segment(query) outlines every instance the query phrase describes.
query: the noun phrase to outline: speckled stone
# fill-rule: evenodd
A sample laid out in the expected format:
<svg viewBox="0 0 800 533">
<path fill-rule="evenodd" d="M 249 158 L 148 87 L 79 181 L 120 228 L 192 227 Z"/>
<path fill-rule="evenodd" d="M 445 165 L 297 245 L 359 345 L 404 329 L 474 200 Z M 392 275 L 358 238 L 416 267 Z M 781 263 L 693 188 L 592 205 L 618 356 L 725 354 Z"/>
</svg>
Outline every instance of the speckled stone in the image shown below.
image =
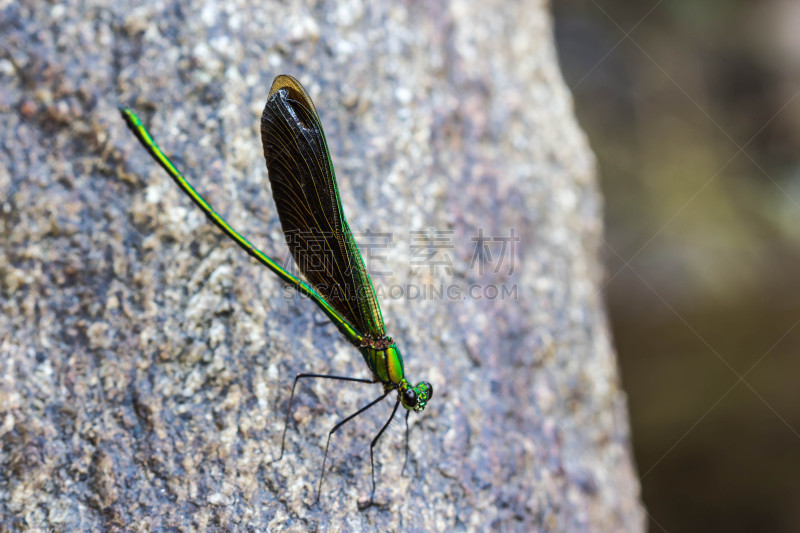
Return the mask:
<svg viewBox="0 0 800 533">
<path fill-rule="evenodd" d="M 0 2 L 0 531 L 642 531 L 645 519 L 630 449 L 627 413 L 601 297 L 601 208 L 593 156 L 572 114 L 572 102 L 559 73 L 545 1 L 364 2 L 204 2 L 67 2 Z M 131 105 L 214 208 L 274 258 L 288 257 L 269 190 L 258 132 L 259 118 L 272 78 L 282 72 L 302 80 L 320 111 L 337 171 L 344 207 L 355 232 L 391 233 L 392 241 L 372 264 L 388 329 L 404 352 L 408 378 L 433 382 L 436 396 L 422 415 L 412 414 L 409 469 L 403 478 L 403 418 L 390 426 L 376 451 L 377 506 L 359 510 L 370 491 L 369 442 L 392 408 L 389 399 L 334 435 L 321 502 L 314 501 L 325 440 L 332 424 L 380 394 L 378 385 L 302 384 L 282 460 L 275 463 L 293 375 L 307 371 L 367 377 L 364 362 L 309 301 L 297 298 L 212 226 L 140 147 L 119 116 L 117 104 Z M 503 297 L 397 298 L 391 287 L 442 286 L 459 288 L 498 286 L 516 291 Z M 475 235 L 508 236 L 512 228 L 519 239 L 498 274 L 490 260 L 474 262 Z M 428 251 L 413 247 L 414 232 L 430 228 L 446 236 L 446 265 L 413 267 Z"/>
</svg>

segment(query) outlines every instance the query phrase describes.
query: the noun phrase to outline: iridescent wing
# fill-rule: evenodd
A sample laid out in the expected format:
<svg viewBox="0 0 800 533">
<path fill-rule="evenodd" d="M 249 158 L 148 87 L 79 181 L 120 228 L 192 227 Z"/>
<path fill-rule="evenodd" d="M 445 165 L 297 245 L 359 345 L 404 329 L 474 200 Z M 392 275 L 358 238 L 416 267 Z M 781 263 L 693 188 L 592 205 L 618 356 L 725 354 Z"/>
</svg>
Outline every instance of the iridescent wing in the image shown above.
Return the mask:
<svg viewBox="0 0 800 533">
<path fill-rule="evenodd" d="M 274 199 L 287 243 L 298 267 L 312 286 L 338 313 L 363 334 L 375 338 L 382 337 L 386 332 L 371 280 L 343 212 L 332 163 L 319 117 L 313 103 L 305 90 L 297 80 L 287 75 L 279 75 L 274 81 L 261 120 L 262 142 Z"/>
</svg>

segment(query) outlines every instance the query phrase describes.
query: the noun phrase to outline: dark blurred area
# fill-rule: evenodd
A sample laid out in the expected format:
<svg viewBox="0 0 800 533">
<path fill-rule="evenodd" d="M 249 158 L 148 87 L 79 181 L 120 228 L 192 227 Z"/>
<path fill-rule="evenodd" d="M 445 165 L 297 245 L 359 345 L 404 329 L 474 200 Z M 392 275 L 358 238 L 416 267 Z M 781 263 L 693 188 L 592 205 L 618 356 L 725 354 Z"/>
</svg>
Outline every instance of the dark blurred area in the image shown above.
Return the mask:
<svg viewBox="0 0 800 533">
<path fill-rule="evenodd" d="M 800 532 L 800 360 L 800 283 L 800 2 L 794 0 L 703 2 L 691 1 L 554 0 L 553 4 L 559 57 L 564 75 L 573 93 L 577 114 L 598 158 L 606 213 L 606 295 L 632 420 L 633 442 L 651 531 Z"/>
</svg>

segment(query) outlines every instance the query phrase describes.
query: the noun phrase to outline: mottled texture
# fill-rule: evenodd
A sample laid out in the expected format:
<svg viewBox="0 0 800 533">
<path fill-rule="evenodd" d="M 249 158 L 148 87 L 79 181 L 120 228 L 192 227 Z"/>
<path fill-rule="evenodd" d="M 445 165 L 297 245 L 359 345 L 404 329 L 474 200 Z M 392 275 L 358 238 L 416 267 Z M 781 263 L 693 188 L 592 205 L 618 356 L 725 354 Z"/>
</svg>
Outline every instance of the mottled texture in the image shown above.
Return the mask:
<svg viewBox="0 0 800 533">
<path fill-rule="evenodd" d="M 630 450 L 626 408 L 599 291 L 602 278 L 598 255 L 602 226 L 594 163 L 557 67 L 547 6 L 542 2 L 351 2 L 338 3 L 214 2 L 137 5 L 120 2 L 0 3 L 0 355 L 0 530 L 231 530 L 457 531 L 461 530 L 636 531 L 644 527 Z M 290 297 L 278 280 L 214 229 L 136 142 L 115 110 L 120 102 L 135 108 L 164 148 L 217 210 L 267 252 L 283 259 L 287 253 L 271 198 L 258 135 L 258 118 L 274 75 L 286 72 L 304 82 L 320 112 L 338 174 L 345 212 L 354 231 L 392 232 L 393 240 L 370 267 L 387 273 L 374 278 L 389 332 L 402 348 L 410 381 L 432 381 L 436 394 L 424 413 L 412 417 L 410 476 L 402 477 L 403 421 L 391 425 L 377 451 L 378 506 L 360 512 L 358 502 L 369 495 L 369 442 L 391 408 L 389 400 L 335 434 L 321 503 L 313 504 L 326 433 L 336 421 L 378 395 L 380 387 L 322 382 L 301 386 L 283 461 L 275 463 L 292 376 L 304 370 L 366 377 L 364 361 L 309 301 Z M 408 285 L 516 287 L 516 298 L 391 298 L 389 288 Z M 417 268 L 412 230 L 452 231 L 444 266 Z M 474 235 L 508 236 L 512 227 L 520 240 L 498 275 L 488 255 L 473 263 Z"/>
</svg>

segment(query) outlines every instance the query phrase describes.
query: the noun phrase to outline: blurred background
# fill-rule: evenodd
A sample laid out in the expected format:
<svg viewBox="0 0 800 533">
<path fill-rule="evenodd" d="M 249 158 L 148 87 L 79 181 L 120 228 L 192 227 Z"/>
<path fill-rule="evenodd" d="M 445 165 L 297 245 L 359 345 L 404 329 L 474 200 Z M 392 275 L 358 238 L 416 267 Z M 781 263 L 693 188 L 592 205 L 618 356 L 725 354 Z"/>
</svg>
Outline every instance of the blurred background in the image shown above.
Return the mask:
<svg viewBox="0 0 800 533">
<path fill-rule="evenodd" d="M 553 4 L 559 59 L 581 123 L 598 158 L 606 213 L 606 295 L 632 420 L 633 444 L 652 531 L 800 531 L 800 357 L 800 282 L 800 2 L 793 0 L 699 2 L 692 0 L 555 0 Z"/>
</svg>

